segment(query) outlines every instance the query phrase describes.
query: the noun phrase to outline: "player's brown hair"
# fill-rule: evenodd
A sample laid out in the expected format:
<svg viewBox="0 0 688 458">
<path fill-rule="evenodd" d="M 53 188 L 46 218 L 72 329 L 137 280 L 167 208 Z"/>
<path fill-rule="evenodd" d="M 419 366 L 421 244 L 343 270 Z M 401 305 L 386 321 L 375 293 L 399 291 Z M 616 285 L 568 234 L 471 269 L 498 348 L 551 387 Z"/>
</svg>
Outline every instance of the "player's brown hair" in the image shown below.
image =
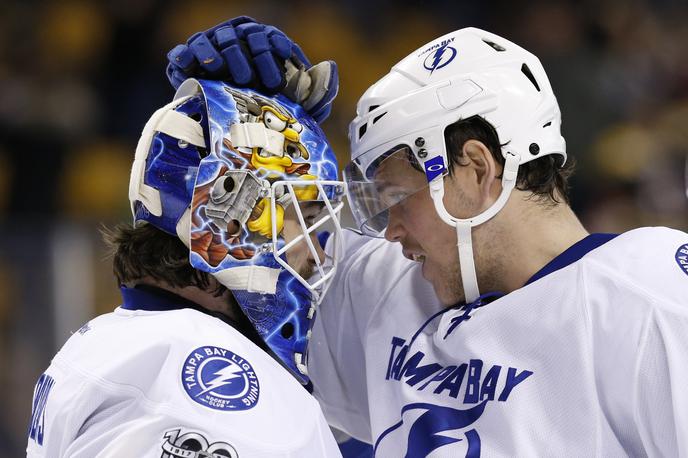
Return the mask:
<svg viewBox="0 0 688 458">
<path fill-rule="evenodd" d="M 218 296 L 222 295 L 227 288 L 211 280 L 210 274 L 193 268 L 189 261 L 189 250 L 178 237 L 169 234 L 150 224 L 142 224 L 134 226 L 127 223 L 123 223 L 111 228 L 102 227 L 100 232 L 113 260 L 113 270 L 119 285 L 133 286 L 145 279 L 151 279 L 173 287 L 182 287 L 194 286 Z"/>
<path fill-rule="evenodd" d="M 569 157 L 565 165 L 561 165 L 562 157 L 558 155 L 547 155 L 519 166 L 516 188 L 522 191 L 530 191 L 539 202 L 548 205 L 554 205 L 560 202 L 559 198 L 569 205 L 569 189 L 568 180 L 573 173 L 575 165 L 573 158 Z M 497 133 L 493 126 L 480 116 L 473 116 L 469 118 L 460 120 L 448 126 L 444 134 L 448 157 L 450 163 L 449 174 L 452 174 L 454 165 L 461 165 L 463 156 L 463 146 L 466 141 L 474 139 L 484 143 L 490 151 L 497 162 L 503 166 L 505 162 L 504 157 L 501 152 L 504 145 L 500 143 Z"/>
</svg>

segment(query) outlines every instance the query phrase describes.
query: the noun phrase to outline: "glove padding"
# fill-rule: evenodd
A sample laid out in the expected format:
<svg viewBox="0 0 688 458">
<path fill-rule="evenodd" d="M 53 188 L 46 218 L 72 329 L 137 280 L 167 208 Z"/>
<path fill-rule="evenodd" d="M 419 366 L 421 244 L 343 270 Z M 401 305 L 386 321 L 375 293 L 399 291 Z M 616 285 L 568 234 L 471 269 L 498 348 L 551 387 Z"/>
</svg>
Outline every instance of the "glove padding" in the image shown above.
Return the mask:
<svg viewBox="0 0 688 458">
<path fill-rule="evenodd" d="M 206 31 L 193 34 L 185 44 L 176 45 L 168 54 L 167 76 L 174 88 L 178 88 L 185 79 L 192 77 L 207 79 L 224 80 L 236 86 L 253 88 L 268 93 L 282 93 L 299 104 L 319 123 L 325 120 L 331 111 L 331 104 L 338 91 L 338 76 L 336 64 L 332 61 L 325 61 L 313 66 L 298 45 L 275 27 L 258 23 L 250 17 L 240 16 L 220 24 Z"/>
</svg>

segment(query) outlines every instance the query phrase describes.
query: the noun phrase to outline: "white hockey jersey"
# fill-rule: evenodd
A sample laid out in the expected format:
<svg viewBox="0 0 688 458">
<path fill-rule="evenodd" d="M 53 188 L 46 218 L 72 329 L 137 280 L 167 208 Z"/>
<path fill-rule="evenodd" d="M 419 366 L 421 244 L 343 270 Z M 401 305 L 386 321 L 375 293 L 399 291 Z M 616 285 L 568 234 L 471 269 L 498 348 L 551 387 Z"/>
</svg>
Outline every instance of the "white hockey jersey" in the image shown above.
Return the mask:
<svg viewBox="0 0 688 458">
<path fill-rule="evenodd" d="M 184 300 L 156 289 L 123 289 L 124 304 L 113 312 L 93 319 L 72 336 L 58 353 L 36 385 L 27 451 L 29 457 L 148 457 L 179 458 L 212 457 L 341 457 L 335 441 L 316 401 L 290 374 L 266 353 L 222 320 L 194 309 Z"/>
<path fill-rule="evenodd" d="M 376 457 L 581 456 L 688 456 L 688 234 L 665 228 L 642 228 L 615 237 L 596 233 L 571 247 L 538 272 L 525 287 L 471 310 L 441 307 L 430 286 L 422 277 L 420 265 L 403 258 L 399 245 L 349 234 L 348 254 L 320 311 L 312 335 L 309 368 L 315 391 L 330 424 L 374 446 Z"/>
</svg>

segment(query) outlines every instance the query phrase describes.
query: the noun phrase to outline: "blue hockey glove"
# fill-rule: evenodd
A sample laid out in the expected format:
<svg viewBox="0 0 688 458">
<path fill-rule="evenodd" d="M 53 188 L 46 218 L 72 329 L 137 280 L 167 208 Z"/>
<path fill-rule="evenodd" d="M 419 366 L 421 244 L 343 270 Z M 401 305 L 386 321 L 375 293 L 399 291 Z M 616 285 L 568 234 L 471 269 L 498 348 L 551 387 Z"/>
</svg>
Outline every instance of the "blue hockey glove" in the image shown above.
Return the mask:
<svg viewBox="0 0 688 458">
<path fill-rule="evenodd" d="M 338 89 L 338 77 L 336 64 L 332 61 L 325 61 L 313 66 L 298 45 L 275 27 L 258 23 L 250 17 L 242 16 L 221 23 L 206 31 L 193 34 L 185 44 L 176 45 L 168 54 L 167 77 L 176 89 L 187 78 L 221 79 L 238 86 L 254 88 L 269 93 L 282 93 L 300 104 L 319 123 L 327 118 Z"/>
</svg>

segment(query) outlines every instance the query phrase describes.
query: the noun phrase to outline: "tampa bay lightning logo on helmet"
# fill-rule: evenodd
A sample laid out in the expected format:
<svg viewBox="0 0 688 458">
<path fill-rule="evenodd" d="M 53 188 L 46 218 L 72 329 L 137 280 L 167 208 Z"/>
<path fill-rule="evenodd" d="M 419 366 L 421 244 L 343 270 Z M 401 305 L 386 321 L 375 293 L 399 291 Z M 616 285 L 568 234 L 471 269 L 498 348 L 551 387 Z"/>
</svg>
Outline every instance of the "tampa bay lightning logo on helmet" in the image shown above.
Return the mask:
<svg viewBox="0 0 688 458">
<path fill-rule="evenodd" d="M 424 61 L 423 66 L 432 73 L 436 70 L 443 68 L 453 61 L 457 54 L 457 50 L 447 43 L 445 43 L 433 52 L 427 55 Z"/>
<path fill-rule="evenodd" d="M 193 401 L 212 409 L 226 411 L 237 411 L 250 409 L 257 404 L 259 397 L 259 383 L 257 375 L 248 361 L 229 350 L 213 346 L 203 346 L 192 351 L 186 359 L 182 367 L 181 380 L 185 390 Z"/>
</svg>

